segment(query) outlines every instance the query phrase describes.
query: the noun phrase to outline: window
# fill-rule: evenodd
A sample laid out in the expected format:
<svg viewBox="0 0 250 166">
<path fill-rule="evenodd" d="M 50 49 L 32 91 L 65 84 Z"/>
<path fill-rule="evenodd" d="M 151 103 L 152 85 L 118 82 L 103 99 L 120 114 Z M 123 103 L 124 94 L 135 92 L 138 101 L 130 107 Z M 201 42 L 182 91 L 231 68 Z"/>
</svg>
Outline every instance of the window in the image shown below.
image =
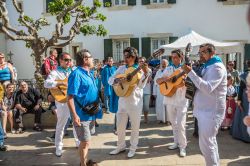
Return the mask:
<svg viewBox="0 0 250 166">
<path fill-rule="evenodd" d="M 165 3 L 165 0 L 152 0 L 152 4 L 163 3 Z"/>
<path fill-rule="evenodd" d="M 53 1 L 54 0 L 46 0 L 46 6 L 45 4 L 46 9 L 45 7 L 46 11 L 46 13 L 48 13 L 48 9 L 49 3 Z"/>
<path fill-rule="evenodd" d="M 151 53 L 152 53 L 156 50 L 162 45 L 168 44 L 169 42 L 168 36 L 167 38 L 152 38 L 151 41 Z"/>
<path fill-rule="evenodd" d="M 72 56 L 75 57 L 77 52 L 81 49 L 80 48 L 79 46 L 72 46 Z"/>
<path fill-rule="evenodd" d="M 121 40 L 113 40 L 113 58 L 115 62 L 119 62 L 119 61 L 123 60 L 123 50 L 128 47 L 130 46 L 130 44 L 129 39 L 125 39 Z"/>
<path fill-rule="evenodd" d="M 114 0 L 114 4 L 113 2 L 114 6 L 124 6 L 128 4 L 127 1 L 128 0 Z"/>
<path fill-rule="evenodd" d="M 250 0 L 216 0 L 219 2 L 223 2 L 223 4 L 228 5 L 234 5 L 245 4 L 249 4 Z"/>
</svg>

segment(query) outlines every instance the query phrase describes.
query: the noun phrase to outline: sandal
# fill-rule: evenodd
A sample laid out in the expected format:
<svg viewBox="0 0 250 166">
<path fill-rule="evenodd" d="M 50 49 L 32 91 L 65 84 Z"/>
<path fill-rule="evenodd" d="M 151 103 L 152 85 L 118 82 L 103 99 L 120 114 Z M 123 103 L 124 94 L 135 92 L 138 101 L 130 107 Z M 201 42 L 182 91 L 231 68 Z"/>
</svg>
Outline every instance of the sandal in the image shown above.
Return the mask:
<svg viewBox="0 0 250 166">
<path fill-rule="evenodd" d="M 38 131 L 42 131 L 42 128 L 39 126 L 35 126 L 34 125 L 33 130 Z"/>
<path fill-rule="evenodd" d="M 16 131 L 16 134 L 20 134 L 24 133 L 24 129 L 20 127 L 20 129 L 19 127 Z"/>
</svg>

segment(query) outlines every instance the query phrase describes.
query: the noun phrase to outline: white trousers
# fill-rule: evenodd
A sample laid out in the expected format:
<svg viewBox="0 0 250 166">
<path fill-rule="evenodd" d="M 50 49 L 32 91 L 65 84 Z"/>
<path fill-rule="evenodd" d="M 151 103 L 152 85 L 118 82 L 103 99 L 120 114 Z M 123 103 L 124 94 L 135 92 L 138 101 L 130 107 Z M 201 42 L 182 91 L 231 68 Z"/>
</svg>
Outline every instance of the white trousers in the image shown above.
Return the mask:
<svg viewBox="0 0 250 166">
<path fill-rule="evenodd" d="M 219 166 L 219 155 L 217 142 L 216 137 L 219 128 L 222 122 L 222 120 L 216 120 L 212 118 L 208 118 L 208 116 L 201 116 L 197 117 L 199 129 L 199 143 L 200 149 L 205 159 L 206 165 L 207 166 Z"/>
<path fill-rule="evenodd" d="M 60 103 L 56 102 L 57 112 L 56 114 L 57 116 L 56 132 L 55 137 L 55 144 L 56 148 L 62 150 L 63 146 L 63 142 L 64 130 L 66 124 L 70 116 L 70 111 L 68 107 L 67 103 Z M 73 133 L 75 140 L 77 147 L 79 142 L 75 132 L 74 126 L 73 128 Z"/>
<path fill-rule="evenodd" d="M 126 128 L 128 120 L 128 116 L 129 117 L 131 124 L 131 128 L 130 145 L 131 145 L 130 148 L 131 151 L 136 151 L 138 143 L 139 137 L 139 132 L 140 124 L 142 109 L 136 109 L 136 108 L 132 110 L 124 110 L 122 109 L 118 110 L 117 115 L 117 131 L 118 137 L 117 148 L 120 149 L 126 148 L 126 144 L 125 140 L 126 134 Z"/>
<path fill-rule="evenodd" d="M 187 107 L 185 106 L 180 107 L 172 105 L 166 105 L 166 108 L 168 112 L 169 119 L 171 123 L 173 131 L 174 139 L 174 143 L 178 144 L 180 148 L 186 148 L 187 144 L 186 133 L 186 129 L 185 127 L 186 123 L 186 119 Z"/>
<path fill-rule="evenodd" d="M 162 121 L 165 123 L 167 121 L 169 121 L 168 115 L 166 107 L 167 106 L 163 104 L 163 96 L 161 95 L 157 95 L 156 100 L 156 105 L 155 107 L 157 120 Z"/>
</svg>

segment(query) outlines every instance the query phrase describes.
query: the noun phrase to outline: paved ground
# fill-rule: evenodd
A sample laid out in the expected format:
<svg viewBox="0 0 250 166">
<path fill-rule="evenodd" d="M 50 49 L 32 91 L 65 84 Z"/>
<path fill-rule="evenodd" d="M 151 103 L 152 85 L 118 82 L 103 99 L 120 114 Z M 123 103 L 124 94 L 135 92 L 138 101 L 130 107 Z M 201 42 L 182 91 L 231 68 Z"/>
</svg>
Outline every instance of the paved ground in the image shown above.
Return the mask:
<svg viewBox="0 0 250 166">
<path fill-rule="evenodd" d="M 179 158 L 177 150 L 170 151 L 166 148 L 171 142 L 173 137 L 172 136 L 171 127 L 157 124 L 155 120 L 155 115 L 150 113 L 150 123 L 148 124 L 141 123 L 139 146 L 136 156 L 132 159 L 127 159 L 126 156 L 127 153 L 123 153 L 116 156 L 111 156 L 107 154 L 115 148 L 117 137 L 112 132 L 113 115 L 109 115 L 105 114 L 104 119 L 98 122 L 101 124 L 96 133 L 92 138 L 92 143 L 90 153 L 90 157 L 99 162 L 99 165 L 104 166 L 176 166 L 174 165 L 183 166 L 200 166 L 205 165 L 204 160 L 200 153 L 198 143 L 198 139 L 192 137 L 193 128 L 193 122 L 189 120 L 187 123 L 188 146 L 187 151 L 188 156 L 184 158 Z M 59 165 L 66 165 L 70 166 L 79 165 L 79 160 L 77 150 L 74 146 L 74 142 L 72 138 L 68 137 L 64 139 L 65 151 L 61 158 L 55 157 L 54 152 L 55 150 L 53 145 L 45 140 L 46 136 L 50 136 L 53 130 L 49 129 L 42 132 L 34 132 L 30 130 L 20 135 L 15 135 L 9 134 L 9 138 L 6 140 L 6 144 L 10 147 L 8 152 L 0 152 L 0 166 L 29 166 L 34 165 L 38 166 Z M 244 143 L 240 141 L 232 139 L 227 131 L 219 133 L 218 138 L 219 149 L 222 166 L 250 166 L 250 144 Z M 130 135 L 130 131 L 128 131 L 126 135 Z M 130 144 L 128 140 L 126 144 Z"/>
</svg>

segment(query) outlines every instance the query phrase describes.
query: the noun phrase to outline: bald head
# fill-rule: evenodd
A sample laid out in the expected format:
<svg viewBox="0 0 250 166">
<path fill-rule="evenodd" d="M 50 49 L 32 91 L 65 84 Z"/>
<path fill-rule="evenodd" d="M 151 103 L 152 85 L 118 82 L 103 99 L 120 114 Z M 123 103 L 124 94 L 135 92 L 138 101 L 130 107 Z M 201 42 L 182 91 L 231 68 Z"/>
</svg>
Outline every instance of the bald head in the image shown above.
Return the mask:
<svg viewBox="0 0 250 166">
<path fill-rule="evenodd" d="M 164 59 L 162 59 L 161 64 L 161 68 L 164 69 L 168 66 L 168 60 Z"/>
</svg>

